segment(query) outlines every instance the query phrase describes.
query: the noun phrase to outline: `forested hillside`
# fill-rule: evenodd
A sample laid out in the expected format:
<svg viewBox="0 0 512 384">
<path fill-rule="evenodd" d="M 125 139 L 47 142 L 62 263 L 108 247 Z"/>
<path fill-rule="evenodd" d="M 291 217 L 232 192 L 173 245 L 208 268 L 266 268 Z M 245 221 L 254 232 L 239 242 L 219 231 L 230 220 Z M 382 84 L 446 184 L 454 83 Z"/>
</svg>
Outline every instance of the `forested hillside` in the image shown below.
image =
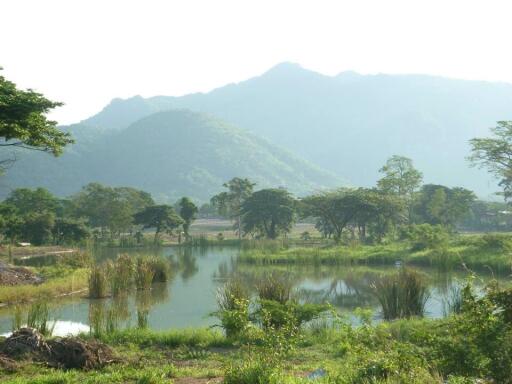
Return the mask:
<svg viewBox="0 0 512 384">
<path fill-rule="evenodd" d="M 91 127 L 83 124 L 67 127 L 73 134 L 77 143 L 69 147 L 61 158 L 53 158 L 41 153 L 17 152 L 18 160 L 2 179 L 2 193 L 7 194 L 11 188 L 26 186 L 42 186 L 60 195 L 65 196 L 75 192 L 89 182 L 100 182 L 110 185 L 132 186 L 151 192 L 158 200 L 173 201 L 184 194 L 200 200 L 206 200 L 220 189 L 223 182 L 235 176 L 248 175 L 261 187 L 270 186 L 284 186 L 299 195 L 323 188 L 333 187 L 345 184 L 341 179 L 245 131 L 208 116 L 184 110 L 177 110 L 152 114 L 134 123 L 122 130 L 108 130 Z"/>
</svg>

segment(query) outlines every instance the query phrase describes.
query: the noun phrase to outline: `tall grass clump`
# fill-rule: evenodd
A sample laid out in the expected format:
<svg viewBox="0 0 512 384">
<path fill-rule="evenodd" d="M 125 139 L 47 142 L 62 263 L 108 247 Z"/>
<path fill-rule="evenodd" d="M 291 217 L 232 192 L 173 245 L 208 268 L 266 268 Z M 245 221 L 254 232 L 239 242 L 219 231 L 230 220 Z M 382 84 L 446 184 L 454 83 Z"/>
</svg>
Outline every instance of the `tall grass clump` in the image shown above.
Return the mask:
<svg viewBox="0 0 512 384">
<path fill-rule="evenodd" d="M 141 290 L 150 289 L 153 282 L 153 279 L 155 275 L 155 272 L 152 266 L 150 259 L 146 257 L 142 257 L 137 259 L 136 265 L 135 280 L 136 289 Z"/>
<path fill-rule="evenodd" d="M 135 269 L 135 264 L 132 257 L 127 254 L 122 254 L 117 257 L 115 262 L 110 265 L 111 269 L 110 273 L 111 279 L 111 290 L 113 296 L 117 296 L 127 291 L 132 287 Z"/>
<path fill-rule="evenodd" d="M 283 304 L 287 303 L 292 297 L 292 282 L 290 278 L 282 274 L 274 273 L 270 273 L 265 277 L 260 280 L 256 285 L 256 289 L 260 300 L 265 300 L 274 301 Z"/>
<path fill-rule="evenodd" d="M 27 327 L 33 328 L 35 329 L 45 336 L 51 336 L 53 332 L 55 325 L 55 321 L 53 322 L 50 321 L 50 311 L 48 303 L 45 301 L 39 301 L 32 304 L 29 309 L 27 316 Z"/>
<path fill-rule="evenodd" d="M 444 315 L 447 316 L 451 314 L 458 314 L 462 312 L 463 304 L 464 303 L 463 290 L 460 285 L 451 286 L 447 296 L 443 301 L 443 307 Z"/>
<path fill-rule="evenodd" d="M 108 296 L 108 281 L 107 277 L 108 273 L 107 269 L 101 265 L 96 264 L 91 267 L 89 278 L 89 298 L 103 298 Z"/>
<path fill-rule="evenodd" d="M 423 278 L 416 272 L 403 268 L 397 274 L 386 276 L 381 278 L 373 284 L 373 291 L 381 305 L 384 319 L 389 320 L 400 318 L 409 318 L 415 316 L 423 316 L 425 311 L 425 306 L 429 296 L 429 291 Z"/>
</svg>

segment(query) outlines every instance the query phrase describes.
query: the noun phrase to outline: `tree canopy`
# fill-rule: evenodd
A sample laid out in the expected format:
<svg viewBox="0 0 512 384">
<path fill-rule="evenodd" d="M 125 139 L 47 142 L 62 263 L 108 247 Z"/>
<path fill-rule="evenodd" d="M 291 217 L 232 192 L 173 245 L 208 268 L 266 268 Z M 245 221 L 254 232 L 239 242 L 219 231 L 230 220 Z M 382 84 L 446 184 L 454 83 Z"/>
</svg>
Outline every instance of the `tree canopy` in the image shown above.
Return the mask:
<svg viewBox="0 0 512 384">
<path fill-rule="evenodd" d="M 241 206 L 241 222 L 244 233 L 251 234 L 258 236 L 264 236 L 270 239 L 275 239 L 281 234 L 288 233 L 291 229 L 296 217 L 295 210 L 295 201 L 289 192 L 283 189 L 264 189 L 254 193 L 243 202 Z"/>
<path fill-rule="evenodd" d="M 472 154 L 468 157 L 473 166 L 478 166 L 486 168 L 500 180 L 499 184 L 503 189 L 503 195 L 507 201 L 512 197 L 512 121 L 499 121 L 496 127 L 490 129 L 494 137 L 482 138 L 473 138 L 470 142 Z"/>
<path fill-rule="evenodd" d="M 48 152 L 56 156 L 61 154 L 64 147 L 68 144 L 73 143 L 69 133 L 63 132 L 58 129 L 56 122 L 48 119 L 45 115 L 51 110 L 63 104 L 49 100 L 42 95 L 30 89 L 26 90 L 19 90 L 14 83 L 7 80 L 4 76 L 0 76 L 0 137 L 4 138 L 4 143 L 0 143 L 0 147 L 17 147 Z"/>
<path fill-rule="evenodd" d="M 145 229 L 153 228 L 155 229 L 154 242 L 157 242 L 161 233 L 171 233 L 178 228 L 184 223 L 183 219 L 177 214 L 172 206 L 166 205 L 152 205 L 139 212 L 134 215 L 135 224 L 140 225 Z"/>
</svg>

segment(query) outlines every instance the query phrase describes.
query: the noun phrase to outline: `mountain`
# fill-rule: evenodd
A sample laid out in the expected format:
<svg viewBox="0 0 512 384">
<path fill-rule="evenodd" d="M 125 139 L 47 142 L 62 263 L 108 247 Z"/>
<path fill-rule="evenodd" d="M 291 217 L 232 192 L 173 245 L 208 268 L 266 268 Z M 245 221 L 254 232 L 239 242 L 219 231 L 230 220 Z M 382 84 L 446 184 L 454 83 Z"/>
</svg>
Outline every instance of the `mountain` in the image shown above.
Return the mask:
<svg viewBox="0 0 512 384">
<path fill-rule="evenodd" d="M 496 182 L 485 171 L 471 168 L 466 160 L 469 150 L 468 139 L 489 135 L 488 128 L 494 126 L 498 120 L 512 120 L 512 84 L 460 80 L 424 75 L 361 75 L 354 72 L 344 72 L 334 76 L 326 76 L 290 63 L 282 63 L 259 76 L 236 84 L 230 84 L 207 93 L 199 93 L 176 97 L 159 96 L 145 99 L 140 97 L 114 101 L 98 114 L 84 123 L 93 123 L 107 129 L 121 129 L 131 122 L 157 110 L 173 108 L 187 108 L 195 111 L 209 113 L 275 143 L 320 166 L 346 178 L 356 185 L 372 186 L 379 177 L 378 170 L 391 155 L 398 154 L 410 157 L 424 174 L 425 181 L 453 186 L 465 186 L 485 197 L 497 189 Z"/>
<path fill-rule="evenodd" d="M 26 186 L 42 186 L 63 197 L 76 192 L 86 183 L 94 181 L 110 185 L 131 186 L 151 192 L 157 200 L 173 202 L 183 194 L 204 202 L 222 189 L 222 184 L 235 176 L 247 177 L 256 182 L 258 187 L 285 187 L 299 195 L 323 188 L 330 188 L 345 184 L 341 179 L 252 134 L 207 115 L 184 110 L 171 110 L 151 114 L 122 129 L 114 123 L 106 129 L 104 122 L 93 124 L 91 120 L 65 128 L 73 133 L 77 143 L 67 149 L 62 157 L 54 158 L 46 154 L 24 152 L 19 155 L 19 162 L 1 179 L 0 192 L 5 195 L 10 188 Z M 118 116 L 119 110 L 113 115 L 126 120 L 126 115 Z M 115 106 L 123 108 L 124 102 Z M 142 111 L 134 107 L 133 111 Z"/>
</svg>

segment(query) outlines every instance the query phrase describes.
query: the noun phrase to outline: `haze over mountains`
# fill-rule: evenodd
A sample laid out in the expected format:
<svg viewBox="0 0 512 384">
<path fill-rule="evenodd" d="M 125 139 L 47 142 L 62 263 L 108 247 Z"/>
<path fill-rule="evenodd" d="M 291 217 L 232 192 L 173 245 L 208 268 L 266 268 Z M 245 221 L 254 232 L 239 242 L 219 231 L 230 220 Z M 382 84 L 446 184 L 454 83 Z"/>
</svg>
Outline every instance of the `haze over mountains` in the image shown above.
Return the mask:
<svg viewBox="0 0 512 384">
<path fill-rule="evenodd" d="M 304 69 L 295 64 L 283 63 L 274 67 L 262 75 L 236 84 L 231 84 L 204 94 L 199 93 L 176 97 L 161 96 L 146 98 L 115 99 L 99 113 L 70 128 L 79 142 L 60 159 L 53 159 L 36 154 L 39 159 L 36 166 L 22 160 L 9 172 L 2 184 L 12 187 L 23 185 L 43 185 L 60 194 L 70 194 L 87 181 L 100 181 L 108 184 L 136 186 L 167 197 L 186 194 L 202 199 L 219 190 L 221 183 L 233 176 L 250 177 L 263 186 L 284 186 L 299 194 L 346 184 L 370 186 L 379 178 L 378 170 L 392 154 L 409 156 L 424 174 L 426 182 L 468 187 L 484 197 L 497 190 L 496 183 L 485 171 L 470 168 L 465 158 L 469 155 L 468 139 L 489 135 L 488 128 L 494 126 L 498 120 L 512 120 L 512 84 L 457 80 L 423 75 L 362 75 L 352 72 L 344 72 L 336 76 L 327 76 Z M 180 110 L 208 113 L 210 117 Z M 172 109 L 181 111 L 161 113 Z"/>
</svg>

